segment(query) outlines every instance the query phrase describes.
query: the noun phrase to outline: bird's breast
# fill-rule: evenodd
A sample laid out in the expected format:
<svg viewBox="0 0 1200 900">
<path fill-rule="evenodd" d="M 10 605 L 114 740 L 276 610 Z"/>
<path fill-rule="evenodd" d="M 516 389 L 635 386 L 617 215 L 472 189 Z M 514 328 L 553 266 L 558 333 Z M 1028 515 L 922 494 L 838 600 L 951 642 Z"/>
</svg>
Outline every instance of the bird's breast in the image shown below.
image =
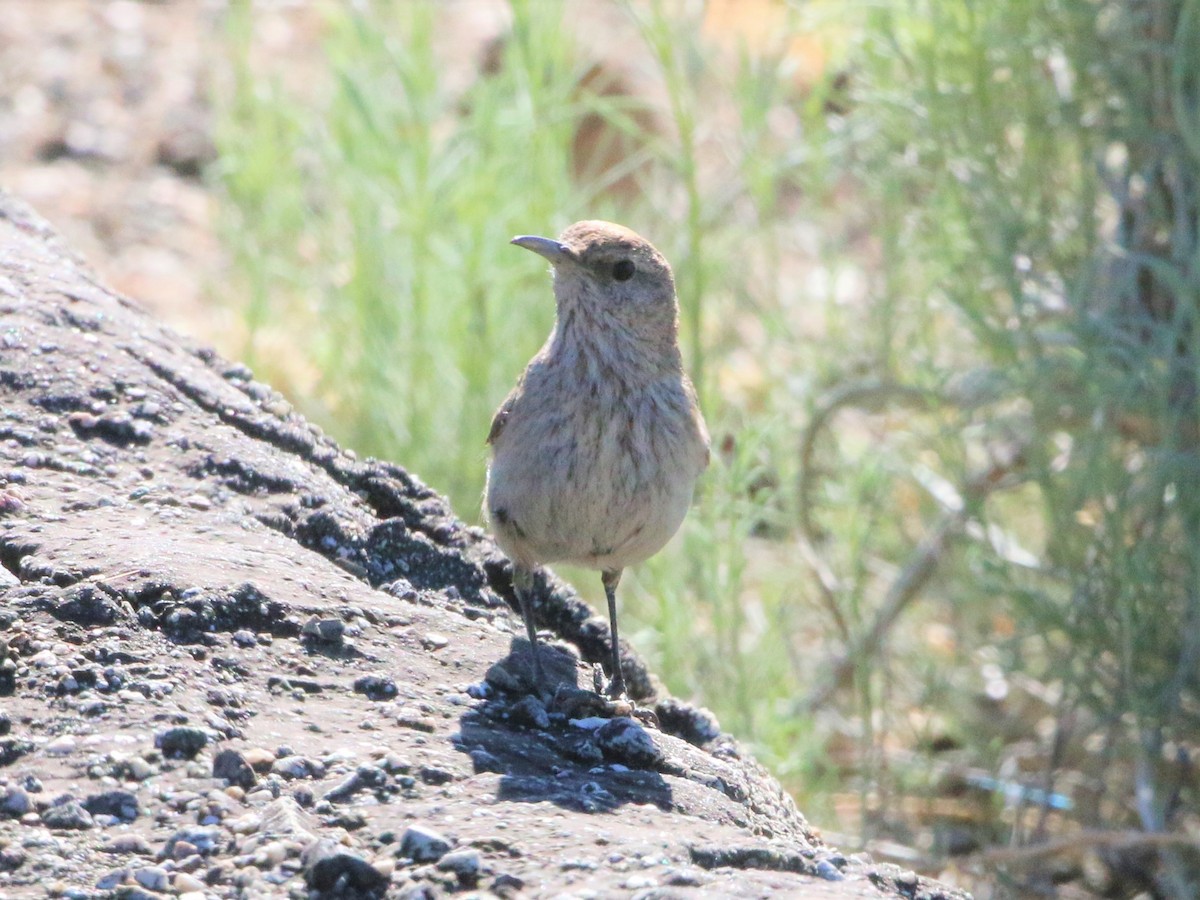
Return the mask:
<svg viewBox="0 0 1200 900">
<path fill-rule="evenodd" d="M 524 564 L 566 561 L 603 568 L 618 568 L 641 561 L 659 550 L 677 529 L 686 512 L 705 452 L 693 419 L 690 401 L 682 383 L 664 379 L 642 388 L 615 385 L 609 381 L 582 378 L 569 387 L 560 379 L 548 391 L 534 380 L 513 409 L 489 471 L 487 505 L 501 548 Z"/>
</svg>

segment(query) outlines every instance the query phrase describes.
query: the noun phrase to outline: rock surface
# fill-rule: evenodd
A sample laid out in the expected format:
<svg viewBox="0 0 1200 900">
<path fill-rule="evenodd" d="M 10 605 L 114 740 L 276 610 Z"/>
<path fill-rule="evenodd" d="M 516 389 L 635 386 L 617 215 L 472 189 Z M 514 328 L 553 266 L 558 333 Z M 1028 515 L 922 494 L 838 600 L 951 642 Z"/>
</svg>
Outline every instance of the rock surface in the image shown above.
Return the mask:
<svg viewBox="0 0 1200 900">
<path fill-rule="evenodd" d="M 433 896 L 471 890 L 498 896 L 640 896 L 953 897 L 956 893 L 897 869 L 842 855 L 820 841 L 778 785 L 705 713 L 666 697 L 654 717 L 591 694 L 591 661 L 604 658 L 607 631 L 586 606 L 553 579 L 540 584 L 538 620 L 559 635 L 547 667 L 566 683 L 552 699 L 534 696 L 527 688 L 528 650 L 512 602 L 507 565 L 486 536 L 454 519 L 443 500 L 398 466 L 354 458 L 305 421 L 247 370 L 171 333 L 103 286 L 29 209 L 0 192 L 0 720 L 0 891 L 40 888 L 68 896 L 183 894 L 214 896 Z M 636 657 L 625 661 L 635 695 L 650 698 L 654 684 Z"/>
</svg>

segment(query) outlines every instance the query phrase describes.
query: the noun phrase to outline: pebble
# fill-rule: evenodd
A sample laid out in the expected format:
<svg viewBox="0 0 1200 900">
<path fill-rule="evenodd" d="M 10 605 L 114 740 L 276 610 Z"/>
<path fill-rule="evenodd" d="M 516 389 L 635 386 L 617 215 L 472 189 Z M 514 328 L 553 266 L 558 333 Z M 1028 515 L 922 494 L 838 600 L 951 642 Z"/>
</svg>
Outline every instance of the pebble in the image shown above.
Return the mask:
<svg viewBox="0 0 1200 900">
<path fill-rule="evenodd" d="M 132 779 L 139 782 L 144 781 L 156 774 L 156 768 L 143 758 L 138 756 L 134 756 L 125 761 L 129 776 Z"/>
<path fill-rule="evenodd" d="M 186 726 L 179 726 L 157 733 L 155 740 L 155 746 L 159 748 L 165 757 L 179 759 L 192 759 L 206 746 L 209 740 L 209 735 L 207 731 L 201 728 Z"/>
<path fill-rule="evenodd" d="M 27 859 L 27 854 L 23 849 L 13 846 L 9 846 L 0 850 L 0 871 L 5 872 L 16 870 L 22 866 Z"/>
<path fill-rule="evenodd" d="M 115 836 L 101 847 L 104 851 L 117 854 L 153 855 L 153 849 L 145 837 L 135 833 L 124 833 Z"/>
<path fill-rule="evenodd" d="M 845 876 L 829 859 L 823 859 L 818 862 L 816 866 L 815 873 L 818 877 L 828 881 L 837 881 L 844 880 Z"/>
<path fill-rule="evenodd" d="M 172 887 L 176 892 L 181 894 L 198 893 L 202 894 L 206 886 L 204 882 L 189 873 L 184 872 L 176 873 L 172 881 Z"/>
<path fill-rule="evenodd" d="M 69 735 L 64 735 L 50 741 L 45 745 L 44 750 L 47 754 L 55 756 L 67 755 L 75 750 L 77 746 L 77 740 L 73 737 Z"/>
<path fill-rule="evenodd" d="M 481 855 L 477 850 L 464 848 L 447 853 L 437 862 L 437 868 L 442 871 L 450 872 L 456 875 L 460 881 L 469 884 L 475 882 L 478 878 L 481 866 Z"/>
<path fill-rule="evenodd" d="M 206 826 L 192 825 L 177 830 L 168 840 L 160 854 L 160 859 L 173 856 L 176 845 L 183 841 L 189 846 L 189 852 L 194 852 L 206 855 L 213 853 L 219 847 L 222 833 L 218 826 L 210 825 Z"/>
<path fill-rule="evenodd" d="M 594 739 L 606 758 L 626 764 L 633 768 L 652 768 L 663 760 L 664 755 L 645 728 L 630 718 L 614 718 L 595 731 Z"/>
<path fill-rule="evenodd" d="M 226 780 L 229 784 L 245 789 L 253 787 L 257 780 L 253 767 L 241 752 L 231 749 L 224 749 L 213 759 L 212 777 Z"/>
<path fill-rule="evenodd" d="M 63 803 L 49 807 L 41 813 L 41 822 L 49 828 L 63 830 L 86 830 L 94 827 L 95 823 L 92 817 L 77 800 L 69 800 Z"/>
<path fill-rule="evenodd" d="M 448 839 L 435 830 L 419 824 L 414 824 L 407 827 L 402 835 L 397 855 L 411 859 L 417 862 L 435 862 L 451 850 L 451 845 Z"/>
<path fill-rule="evenodd" d="M 320 642 L 339 645 L 344 642 L 346 626 L 342 619 L 330 618 L 323 619 L 313 614 L 304 624 L 302 628 L 302 635 Z"/>
<path fill-rule="evenodd" d="M 310 890 L 331 891 L 340 881 L 348 887 L 364 892 L 378 891 L 388 884 L 388 878 L 361 856 L 349 850 L 333 839 L 325 838 L 314 842 L 303 854 L 305 880 Z"/>
<path fill-rule="evenodd" d="M 111 816 L 126 821 L 132 821 L 137 818 L 140 813 L 140 805 L 137 796 L 129 791 L 119 790 L 115 790 L 89 796 L 83 803 L 84 808 L 94 816 Z"/>
<path fill-rule="evenodd" d="M 25 789 L 18 786 L 9 786 L 0 800 L 0 811 L 7 815 L 19 817 L 29 812 L 33 809 L 32 801 Z"/>
<path fill-rule="evenodd" d="M 165 892 L 170 886 L 170 880 L 168 872 L 164 868 L 157 866 L 148 866 L 136 869 L 133 873 L 134 880 L 147 889 L 159 892 Z"/>
<path fill-rule="evenodd" d="M 378 701 L 388 700 L 396 697 L 398 693 L 398 688 L 394 680 L 390 677 L 378 675 L 364 675 L 355 680 L 353 687 L 354 691 L 365 695 L 369 700 Z"/>
<path fill-rule="evenodd" d="M 289 780 L 312 777 L 317 778 L 323 777 L 326 768 L 321 762 L 304 756 L 288 756 L 277 760 L 270 768 L 271 773 Z"/>
<path fill-rule="evenodd" d="M 550 724 L 549 717 L 543 704 L 539 699 L 533 696 L 526 696 L 511 707 L 510 716 L 513 722 L 542 730 L 547 729 Z"/>
<path fill-rule="evenodd" d="M 269 772 L 276 759 L 276 754 L 269 750 L 262 748 L 250 748 L 242 752 L 242 756 L 255 772 L 262 773 Z"/>
<path fill-rule="evenodd" d="M 358 791 L 382 787 L 388 782 L 388 774 L 382 769 L 373 765 L 363 765 L 340 783 L 324 794 L 323 799 L 332 802 L 340 802 L 348 798 Z"/>
</svg>

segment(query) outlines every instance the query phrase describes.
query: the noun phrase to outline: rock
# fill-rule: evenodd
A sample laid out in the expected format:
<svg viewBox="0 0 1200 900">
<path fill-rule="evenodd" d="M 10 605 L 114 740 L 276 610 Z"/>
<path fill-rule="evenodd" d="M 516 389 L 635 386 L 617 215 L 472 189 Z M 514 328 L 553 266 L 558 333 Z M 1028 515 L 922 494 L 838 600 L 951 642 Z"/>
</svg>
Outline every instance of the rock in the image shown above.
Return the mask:
<svg viewBox="0 0 1200 900">
<path fill-rule="evenodd" d="M 478 880 L 481 866 L 481 855 L 477 850 L 466 848 L 447 853 L 436 863 L 438 870 L 454 873 L 463 885 L 471 886 Z"/>
<path fill-rule="evenodd" d="M 170 886 L 170 878 L 168 872 L 161 867 L 155 866 L 140 867 L 132 872 L 133 877 L 136 882 L 149 890 L 160 892 L 166 892 Z"/>
<path fill-rule="evenodd" d="M 353 685 L 354 691 L 366 695 L 368 699 L 378 701 L 389 700 L 397 696 L 398 689 L 394 680 L 386 676 L 374 675 L 365 675 L 356 679 Z"/>
<path fill-rule="evenodd" d="M 116 790 L 90 796 L 83 801 L 83 806 L 92 816 L 103 815 L 112 816 L 128 822 L 137 818 L 140 812 L 140 806 L 137 796 L 129 791 Z"/>
<path fill-rule="evenodd" d="M 318 760 L 302 756 L 287 756 L 277 760 L 271 767 L 271 773 L 289 780 L 305 778 L 319 778 L 324 776 L 325 766 Z"/>
<path fill-rule="evenodd" d="M 60 804 L 49 807 L 41 813 L 41 820 L 46 827 L 58 830 L 85 830 L 93 828 L 95 824 L 94 819 L 80 803 L 74 800 L 69 800 Z"/>
<path fill-rule="evenodd" d="M 544 705 L 538 698 L 528 694 L 511 707 L 510 716 L 515 723 L 543 730 L 549 727 L 550 721 Z"/>
<path fill-rule="evenodd" d="M 349 850 L 333 839 L 327 838 L 317 841 L 304 851 L 302 858 L 306 883 L 311 890 L 326 892 L 348 888 L 365 892 L 381 890 L 387 885 L 389 879 L 361 856 Z"/>
<path fill-rule="evenodd" d="M 317 821 L 307 813 L 291 797 L 281 797 L 264 808 L 258 830 L 263 834 L 305 843 L 313 841 L 319 828 Z"/>
<path fill-rule="evenodd" d="M 493 892 L 502 897 L 509 897 L 517 895 L 525 886 L 525 881 L 519 877 L 508 873 L 501 873 L 492 880 L 490 887 Z"/>
<path fill-rule="evenodd" d="M 155 744 L 162 752 L 165 757 L 177 759 L 192 759 L 209 743 L 209 735 L 207 731 L 201 728 L 185 726 L 178 726 L 161 732 L 155 736 Z"/>
<path fill-rule="evenodd" d="M 13 871 L 21 867 L 27 861 L 27 855 L 26 851 L 19 847 L 11 845 L 0 849 L 0 871 L 7 872 Z"/>
<path fill-rule="evenodd" d="M 418 824 L 407 826 L 401 837 L 397 855 L 411 859 L 416 862 L 435 862 L 451 850 L 451 843 L 437 831 Z"/>
<path fill-rule="evenodd" d="M 719 724 L 714 714 L 704 708 L 691 706 L 675 698 L 670 697 L 662 699 L 656 704 L 654 710 L 663 731 L 683 739 L 696 746 L 702 746 L 716 739 L 721 733 Z"/>
<path fill-rule="evenodd" d="M 17 818 L 33 810 L 33 803 L 26 790 L 18 786 L 10 786 L 5 791 L 3 796 L 0 800 L 0 812 L 6 815 Z"/>
<path fill-rule="evenodd" d="M 104 851 L 115 854 L 153 855 L 153 849 L 144 836 L 134 833 L 124 833 L 115 836 L 101 847 Z"/>
<path fill-rule="evenodd" d="M 340 645 L 344 642 L 346 626 L 342 619 L 330 618 L 322 618 L 314 615 L 305 622 L 302 628 L 302 635 L 307 638 L 323 644 Z"/>
<path fill-rule="evenodd" d="M 352 774 L 325 794 L 322 799 L 332 802 L 341 802 L 360 790 L 380 788 L 388 783 L 388 776 L 386 772 L 374 765 L 362 765 Z"/>
<path fill-rule="evenodd" d="M 176 893 L 183 894 L 195 893 L 202 894 L 206 887 L 205 883 L 198 878 L 186 872 L 180 872 L 175 874 L 172 880 L 171 887 Z"/>
<path fill-rule="evenodd" d="M 159 858 L 172 858 L 177 844 L 184 842 L 201 855 L 211 855 L 220 848 L 222 832 L 220 827 L 213 825 L 204 826 L 190 825 L 176 831 L 168 840 L 159 854 Z"/>
<path fill-rule="evenodd" d="M 122 868 L 107 872 L 97 880 L 95 886 L 102 891 L 111 891 L 125 883 L 131 874 L 128 868 Z M 122 896 L 126 896 L 126 892 L 123 889 Z"/>
<path fill-rule="evenodd" d="M 48 755 L 57 756 L 63 756 L 71 753 L 77 748 L 77 740 L 73 736 L 67 735 L 63 735 L 52 740 L 44 746 L 44 750 Z"/>
<path fill-rule="evenodd" d="M 269 750 L 262 748 L 249 748 L 241 753 L 246 761 L 256 773 L 262 774 L 270 771 L 272 766 L 276 760 L 276 754 Z"/>
<path fill-rule="evenodd" d="M 653 768 L 663 760 L 664 755 L 647 730 L 631 718 L 622 717 L 611 720 L 595 731 L 594 739 L 606 758 L 626 765 L 632 768 Z"/>
<path fill-rule="evenodd" d="M 213 762 L 212 774 L 214 778 L 224 779 L 230 784 L 248 790 L 256 784 L 257 780 L 254 770 L 243 754 L 235 749 L 226 749 L 218 753 Z"/>
</svg>

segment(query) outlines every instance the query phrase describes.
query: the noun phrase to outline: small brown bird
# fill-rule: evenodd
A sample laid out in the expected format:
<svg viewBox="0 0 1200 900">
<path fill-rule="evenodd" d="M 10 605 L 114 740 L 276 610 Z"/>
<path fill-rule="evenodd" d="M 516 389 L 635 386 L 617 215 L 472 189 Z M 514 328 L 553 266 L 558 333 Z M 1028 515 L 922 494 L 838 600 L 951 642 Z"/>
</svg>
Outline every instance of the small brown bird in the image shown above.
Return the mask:
<svg viewBox="0 0 1200 900">
<path fill-rule="evenodd" d="M 695 482 L 709 463 L 709 440 L 693 387 L 683 370 L 677 338 L 678 308 L 670 265 L 651 244 L 626 227 L 600 221 L 582 221 L 571 226 L 556 240 L 533 236 L 517 236 L 511 242 L 545 257 L 553 267 L 556 321 L 552 331 L 494 417 L 488 439 L 493 451 L 484 502 L 497 542 L 514 564 L 513 582 L 528 632 L 537 683 L 544 684 L 530 597 L 534 570 L 543 563 L 567 562 L 601 570 L 608 606 L 612 643 L 610 696 L 625 694 L 619 651 L 615 592 L 624 568 L 645 560 L 661 549 L 678 529 L 691 502 Z"/>
</svg>

